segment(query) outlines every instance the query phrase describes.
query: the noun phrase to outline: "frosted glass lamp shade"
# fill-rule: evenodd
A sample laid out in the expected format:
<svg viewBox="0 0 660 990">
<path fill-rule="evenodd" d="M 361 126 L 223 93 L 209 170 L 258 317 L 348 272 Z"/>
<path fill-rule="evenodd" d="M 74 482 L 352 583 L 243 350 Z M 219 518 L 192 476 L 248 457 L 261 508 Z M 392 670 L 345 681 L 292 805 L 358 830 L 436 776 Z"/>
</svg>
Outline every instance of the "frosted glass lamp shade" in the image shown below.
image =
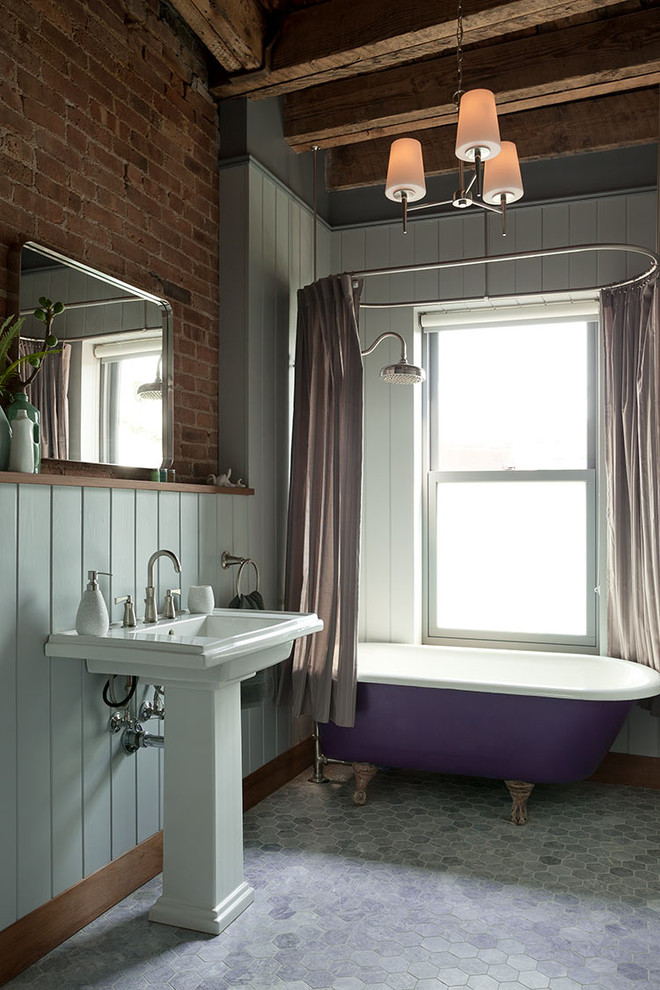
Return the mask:
<svg viewBox="0 0 660 990">
<path fill-rule="evenodd" d="M 504 141 L 499 155 L 495 158 L 486 162 L 484 166 L 483 191 L 483 199 L 486 203 L 499 206 L 503 195 L 507 204 L 515 202 L 523 196 L 523 188 L 516 146 L 513 142 Z"/>
<path fill-rule="evenodd" d="M 425 196 L 426 190 L 421 143 L 417 139 L 407 138 L 401 138 L 394 141 L 391 146 L 385 193 L 387 198 L 400 203 L 404 193 L 410 203 L 421 199 Z"/>
<path fill-rule="evenodd" d="M 465 161 L 474 161 L 477 149 L 479 149 L 483 160 L 492 158 L 499 154 L 501 145 L 494 94 L 490 90 L 476 89 L 463 93 L 460 101 L 455 151 L 456 157 Z"/>
</svg>

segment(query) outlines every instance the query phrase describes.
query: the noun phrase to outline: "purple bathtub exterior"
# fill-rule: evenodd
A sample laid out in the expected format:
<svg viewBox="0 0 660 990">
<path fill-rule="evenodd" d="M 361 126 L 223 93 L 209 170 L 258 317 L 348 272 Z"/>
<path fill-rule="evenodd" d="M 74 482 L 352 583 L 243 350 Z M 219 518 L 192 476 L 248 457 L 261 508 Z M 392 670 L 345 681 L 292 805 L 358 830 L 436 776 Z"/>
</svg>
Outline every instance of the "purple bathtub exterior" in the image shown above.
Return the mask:
<svg viewBox="0 0 660 990">
<path fill-rule="evenodd" d="M 320 726 L 323 756 L 340 760 L 370 763 L 384 766 L 542 783 L 566 783 L 584 779 L 594 772 L 610 748 L 634 701 L 606 701 L 555 698 L 374 683 L 358 683 L 355 727 L 345 728 L 329 723 Z"/>
</svg>

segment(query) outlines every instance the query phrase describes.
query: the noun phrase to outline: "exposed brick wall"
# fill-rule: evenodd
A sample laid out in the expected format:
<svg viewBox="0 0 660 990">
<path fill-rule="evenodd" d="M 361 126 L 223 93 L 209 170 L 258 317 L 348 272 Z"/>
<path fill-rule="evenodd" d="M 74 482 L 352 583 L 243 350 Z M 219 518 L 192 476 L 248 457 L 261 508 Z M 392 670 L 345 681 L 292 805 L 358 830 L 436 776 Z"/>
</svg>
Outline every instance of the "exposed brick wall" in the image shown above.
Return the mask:
<svg viewBox="0 0 660 990">
<path fill-rule="evenodd" d="M 6 312 L 10 288 L 7 269 L 9 248 L 20 240 L 31 239 L 167 299 L 173 305 L 175 334 L 175 466 L 179 480 L 198 480 L 217 470 L 218 420 L 218 198 L 217 165 L 219 140 L 216 109 L 207 91 L 207 64 L 204 49 L 171 7 L 156 0 L 2 0 L 0 43 L 0 311 Z"/>
</svg>

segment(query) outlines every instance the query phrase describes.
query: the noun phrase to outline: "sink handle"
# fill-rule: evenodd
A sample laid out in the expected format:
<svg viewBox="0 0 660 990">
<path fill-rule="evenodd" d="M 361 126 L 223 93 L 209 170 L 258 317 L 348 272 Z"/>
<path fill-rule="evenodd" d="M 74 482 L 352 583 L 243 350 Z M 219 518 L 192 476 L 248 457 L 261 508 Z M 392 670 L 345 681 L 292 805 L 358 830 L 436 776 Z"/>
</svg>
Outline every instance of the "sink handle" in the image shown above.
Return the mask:
<svg viewBox="0 0 660 990">
<path fill-rule="evenodd" d="M 134 606 L 131 594 L 125 596 L 115 597 L 114 602 L 116 604 L 124 603 L 123 617 L 122 622 L 122 627 L 135 627 L 137 624 Z"/>
<path fill-rule="evenodd" d="M 168 589 L 166 592 L 165 606 L 164 617 L 168 619 L 172 619 L 176 618 L 176 612 L 173 595 L 177 595 L 181 596 L 181 590 L 177 588 L 178 589 Z"/>
</svg>

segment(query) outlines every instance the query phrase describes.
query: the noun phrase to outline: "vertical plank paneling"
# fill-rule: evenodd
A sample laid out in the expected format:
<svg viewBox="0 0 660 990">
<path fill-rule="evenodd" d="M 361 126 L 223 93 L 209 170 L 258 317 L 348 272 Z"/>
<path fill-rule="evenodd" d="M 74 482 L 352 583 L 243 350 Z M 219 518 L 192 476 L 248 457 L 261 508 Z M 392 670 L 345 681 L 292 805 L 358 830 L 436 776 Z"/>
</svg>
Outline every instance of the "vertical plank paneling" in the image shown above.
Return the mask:
<svg viewBox="0 0 660 990">
<path fill-rule="evenodd" d="M 223 219 L 220 229 L 219 248 L 220 300 L 219 325 L 220 333 L 219 452 L 227 461 L 234 471 L 244 474 L 247 463 L 247 449 L 246 436 L 248 417 L 247 348 L 247 245 L 249 236 L 247 220 L 249 175 L 246 165 L 220 169 L 219 182 L 220 214 Z"/>
<path fill-rule="evenodd" d="M 233 531 L 233 524 L 234 504 L 241 501 L 241 497 L 223 497 L 215 500 L 216 504 L 217 559 L 220 560 L 222 552 L 226 550 L 237 555 L 239 551 L 234 548 Z M 236 571 L 235 566 L 223 569 L 220 565 L 217 570 L 217 580 L 215 590 L 216 606 L 221 607 L 227 607 L 233 596 Z"/>
<path fill-rule="evenodd" d="M 200 499 L 198 520 L 199 530 L 199 583 L 211 585 L 217 598 L 218 574 L 220 567 L 219 560 L 221 551 L 225 547 L 219 547 L 216 507 L 212 498 L 204 497 Z"/>
<path fill-rule="evenodd" d="M 181 560 L 179 523 L 180 493 L 163 491 L 158 493 L 158 537 L 157 546 L 153 549 L 166 549 L 172 551 L 179 559 L 183 568 L 183 562 Z M 163 614 L 166 590 L 179 588 L 180 584 L 181 574 L 176 571 L 170 559 L 162 556 L 157 563 L 157 605 L 159 614 Z"/>
<path fill-rule="evenodd" d="M 111 851 L 113 860 L 136 845 L 137 797 L 136 776 L 138 755 L 128 756 L 121 745 L 121 734 L 109 735 L 111 756 Z M 111 561 L 113 598 L 131 594 L 135 603 L 138 594 L 135 585 L 136 562 L 135 543 L 135 491 L 111 490 Z M 113 605 L 113 621 L 122 622 L 124 605 Z M 109 708 L 105 715 L 112 714 Z"/>
<path fill-rule="evenodd" d="M 413 230 L 414 234 L 414 258 L 416 263 L 428 263 L 437 261 L 439 248 L 438 237 L 438 223 L 434 220 L 416 220 Z M 413 273 L 414 285 L 414 296 L 416 300 L 434 300 L 439 298 L 439 271 L 429 271 Z"/>
<path fill-rule="evenodd" d="M 390 637 L 390 597 L 391 593 L 390 570 L 391 554 L 389 542 L 391 511 L 390 503 L 391 425 L 392 388 L 379 377 L 379 368 L 399 359 L 401 349 L 395 340 L 384 340 L 373 353 L 364 358 L 364 447 L 363 464 L 362 559 L 360 589 L 360 600 L 364 613 L 364 621 L 359 631 L 365 639 L 387 641 Z M 368 254 L 362 261 L 362 268 L 379 268 L 400 264 L 400 252 L 412 249 L 407 241 L 404 248 L 401 229 L 390 229 L 390 237 L 382 228 L 368 231 L 363 243 Z M 367 310 L 364 314 L 364 345 L 369 347 L 381 332 L 392 330 L 400 333 L 404 310 Z M 387 302 L 391 294 L 397 299 L 404 298 L 402 276 L 384 276 L 379 291 L 379 298 Z"/>
<path fill-rule="evenodd" d="M 463 237 L 465 229 L 463 218 L 451 214 L 439 220 L 439 261 L 452 261 L 465 256 Z M 442 300 L 459 298 L 463 295 L 464 279 L 464 270 L 457 268 L 439 271 L 439 296 Z"/>
<path fill-rule="evenodd" d="M 53 883 L 53 897 L 80 880 L 83 875 L 83 779 L 82 700 L 83 682 L 86 672 L 83 661 L 50 659 L 51 693 L 51 744 Z M 80 599 L 80 575 L 82 571 L 82 492 L 81 488 L 53 487 L 52 492 L 52 629 L 64 630 L 73 628 Z"/>
<path fill-rule="evenodd" d="M 190 493 L 181 493 L 179 506 L 180 546 L 180 558 L 182 566 L 181 583 L 181 606 L 185 608 L 188 603 L 188 594 L 190 586 L 199 584 L 199 501 L 211 497 Z"/>
<path fill-rule="evenodd" d="M 313 261 L 313 223 L 311 215 L 306 210 L 300 210 L 300 217 L 301 273 L 301 286 L 311 284 L 314 278 Z"/>
<path fill-rule="evenodd" d="M 135 603 L 138 590 L 135 583 L 135 491 L 115 489 L 110 491 L 111 509 L 111 547 L 112 595 L 109 601 L 110 618 L 112 622 L 121 622 L 124 614 L 124 604 L 114 604 L 114 598 L 131 594 Z"/>
<path fill-rule="evenodd" d="M 150 491 L 137 491 L 136 495 L 135 550 L 135 562 L 136 574 L 135 579 L 139 618 L 144 617 L 144 589 L 147 583 L 147 562 L 152 553 L 159 548 L 159 502 L 158 493 Z M 137 839 L 140 843 L 158 831 L 160 826 L 160 777 L 158 751 L 150 749 L 145 749 L 136 754 L 136 769 L 138 798 L 137 811 Z M 137 704 L 151 692 L 146 686 L 139 685 L 136 700 Z"/>
<path fill-rule="evenodd" d="M 582 200 L 569 204 L 570 244 L 589 244 L 597 241 L 598 227 L 598 209 L 596 201 L 586 201 Z M 571 289 L 587 288 L 596 284 L 598 275 L 598 258 L 595 252 L 572 255 L 569 262 L 569 284 Z"/>
<path fill-rule="evenodd" d="M 0 560 L 7 562 L 0 572 L 0 586 L 2 598 L 3 618 L 0 624 L 0 723 L 3 727 L 0 751 L 0 785 L 3 795 L 3 810 L 0 814 L 0 922 L 0 930 L 17 921 L 17 821 L 16 817 L 17 799 L 17 735 L 18 721 L 17 698 L 17 572 L 12 565 L 18 558 L 17 510 L 18 500 L 17 485 L 0 485 L 0 513 L 3 523 L 0 527 Z"/>
<path fill-rule="evenodd" d="M 263 541 L 263 504 L 271 478 L 271 467 L 268 462 L 265 419 L 267 415 L 268 401 L 264 393 L 268 391 L 267 373 L 272 379 L 272 367 L 267 367 L 268 337 L 272 330 L 270 298 L 274 269 L 271 244 L 274 203 L 271 184 L 259 172 L 251 180 L 249 228 L 250 232 L 250 278 L 248 287 L 250 336 L 248 358 L 248 381 L 259 384 L 258 388 L 251 387 L 248 429 L 248 476 L 250 484 L 258 490 L 251 508 L 250 528 L 253 539 L 249 555 L 254 557 L 262 569 L 264 568 Z M 242 732 L 247 738 L 247 757 L 243 753 L 243 765 L 248 773 L 252 771 L 254 761 L 259 762 L 263 746 L 262 718 L 260 709 L 242 711 Z M 243 577 L 244 582 L 253 579 L 245 570 Z"/>
<path fill-rule="evenodd" d="M 277 294 L 275 378 L 277 386 L 276 428 L 276 457 L 278 468 L 275 513 L 275 561 L 277 565 L 275 606 L 281 607 L 284 599 L 284 571 L 288 493 L 291 408 L 293 394 L 291 372 L 294 356 L 290 349 L 290 288 L 293 283 L 292 273 L 290 269 L 290 236 L 288 198 L 283 189 L 278 189 L 276 195 L 275 220 L 276 229 L 275 240 L 275 257 Z M 324 275 L 329 271 L 329 264 L 324 267 Z M 329 236 L 323 239 L 329 243 Z"/>
<path fill-rule="evenodd" d="M 564 203 L 547 205 L 542 208 L 543 224 L 543 248 L 549 248 L 567 246 L 570 242 L 569 205 Z M 550 291 L 565 290 L 569 285 L 569 262 L 566 256 L 543 258 L 543 291 Z"/>
<path fill-rule="evenodd" d="M 471 214 L 468 210 L 468 215 L 464 217 L 460 216 L 456 218 L 456 222 L 461 224 L 462 254 L 457 251 L 454 257 L 472 258 L 484 256 L 487 252 L 487 228 L 488 216 L 485 212 L 476 211 Z M 488 281 L 490 269 L 483 266 L 471 266 L 463 270 L 462 275 L 463 293 L 465 297 L 472 298 L 490 294 L 490 286 Z"/>
<path fill-rule="evenodd" d="M 627 197 L 623 196 L 600 198 L 597 203 L 597 241 L 604 243 L 624 243 L 626 239 Z M 619 253 L 609 252 L 600 252 L 598 256 L 598 274 L 599 284 L 603 285 L 620 280 L 625 277 L 627 268 L 625 259 Z"/>
<path fill-rule="evenodd" d="M 516 229 L 517 251 L 527 251 L 538 250 L 542 248 L 542 214 L 539 208 L 524 208 L 517 211 Z M 542 261 L 538 259 L 523 260 L 516 263 L 516 293 L 521 294 L 540 292 L 542 288 Z"/>
<path fill-rule="evenodd" d="M 84 875 L 87 876 L 111 860 L 111 795 L 110 791 L 111 769 L 110 761 L 111 745 L 107 727 L 108 709 L 101 698 L 105 676 L 86 673 L 83 679 L 83 809 Z M 89 488 L 83 492 L 83 577 L 84 588 L 88 570 L 110 571 L 110 490 Z M 110 579 L 100 575 L 99 586 L 107 602 Z"/>
<path fill-rule="evenodd" d="M 365 240 L 366 234 L 364 229 L 350 229 L 340 232 L 341 252 L 341 271 L 348 272 L 360 270 L 366 268 Z M 371 296 L 367 294 L 366 298 L 371 300 Z M 375 264 L 370 267 L 377 267 Z"/>
<path fill-rule="evenodd" d="M 273 183 L 269 182 L 263 205 L 264 229 L 264 258 L 268 258 L 269 277 L 268 282 L 269 292 L 263 320 L 262 357 L 263 384 L 261 391 L 263 404 L 261 433 L 263 439 L 262 460 L 266 475 L 262 479 L 262 489 L 259 505 L 261 518 L 260 553 L 262 564 L 264 589 L 268 597 L 270 608 L 277 605 L 278 567 L 277 549 L 279 472 L 278 451 L 279 393 L 277 376 L 279 327 L 277 322 L 279 292 L 276 218 L 276 189 Z"/>
<path fill-rule="evenodd" d="M 278 425 L 281 419 L 279 405 L 278 377 L 275 371 L 278 367 L 280 329 L 284 338 L 288 330 L 288 323 L 278 324 L 281 263 L 278 252 L 281 241 L 278 229 L 278 188 L 272 180 L 264 180 L 262 202 L 262 251 L 265 290 L 260 328 L 261 334 L 261 387 L 259 391 L 261 400 L 260 421 L 255 425 L 260 435 L 261 478 L 258 492 L 252 501 L 259 525 L 251 535 L 251 554 L 259 560 L 262 588 L 266 609 L 276 608 L 278 599 L 278 499 L 279 492 Z M 274 756 L 276 728 L 272 701 L 268 701 L 250 710 L 251 761 L 256 770 Z M 318 254 L 320 231 L 317 224 L 317 250 Z M 252 470 L 253 458 L 250 452 L 250 470 Z M 317 275 L 321 276 L 321 269 L 317 263 Z M 247 590 L 254 588 L 255 584 L 248 584 Z M 247 580 L 254 581 L 254 575 L 250 575 Z"/>
<path fill-rule="evenodd" d="M 18 917 L 23 916 L 51 897 L 51 814 L 50 717 L 50 682 L 49 665 L 43 653 L 43 643 L 50 630 L 50 598 L 51 584 L 50 561 L 51 523 L 50 489 L 27 485 L 18 487 L 18 533 L 21 550 L 17 571 L 18 604 L 16 702 L 19 718 L 21 741 L 17 754 L 18 900 Z"/>
<path fill-rule="evenodd" d="M 649 191 L 638 195 L 627 197 L 628 206 L 627 215 L 627 243 L 639 245 L 654 250 L 656 245 L 656 224 L 657 212 L 655 195 Z M 627 276 L 631 277 L 643 270 L 645 266 L 643 259 L 629 258 Z"/>
<path fill-rule="evenodd" d="M 486 214 L 488 254 L 494 256 L 509 254 L 517 251 L 517 212 L 513 209 L 507 216 L 506 226 L 507 230 L 506 236 L 502 236 L 502 222 L 501 217 L 494 214 Z M 487 273 L 489 295 L 514 295 L 516 290 L 516 262 L 499 262 L 490 266 Z"/>
</svg>

